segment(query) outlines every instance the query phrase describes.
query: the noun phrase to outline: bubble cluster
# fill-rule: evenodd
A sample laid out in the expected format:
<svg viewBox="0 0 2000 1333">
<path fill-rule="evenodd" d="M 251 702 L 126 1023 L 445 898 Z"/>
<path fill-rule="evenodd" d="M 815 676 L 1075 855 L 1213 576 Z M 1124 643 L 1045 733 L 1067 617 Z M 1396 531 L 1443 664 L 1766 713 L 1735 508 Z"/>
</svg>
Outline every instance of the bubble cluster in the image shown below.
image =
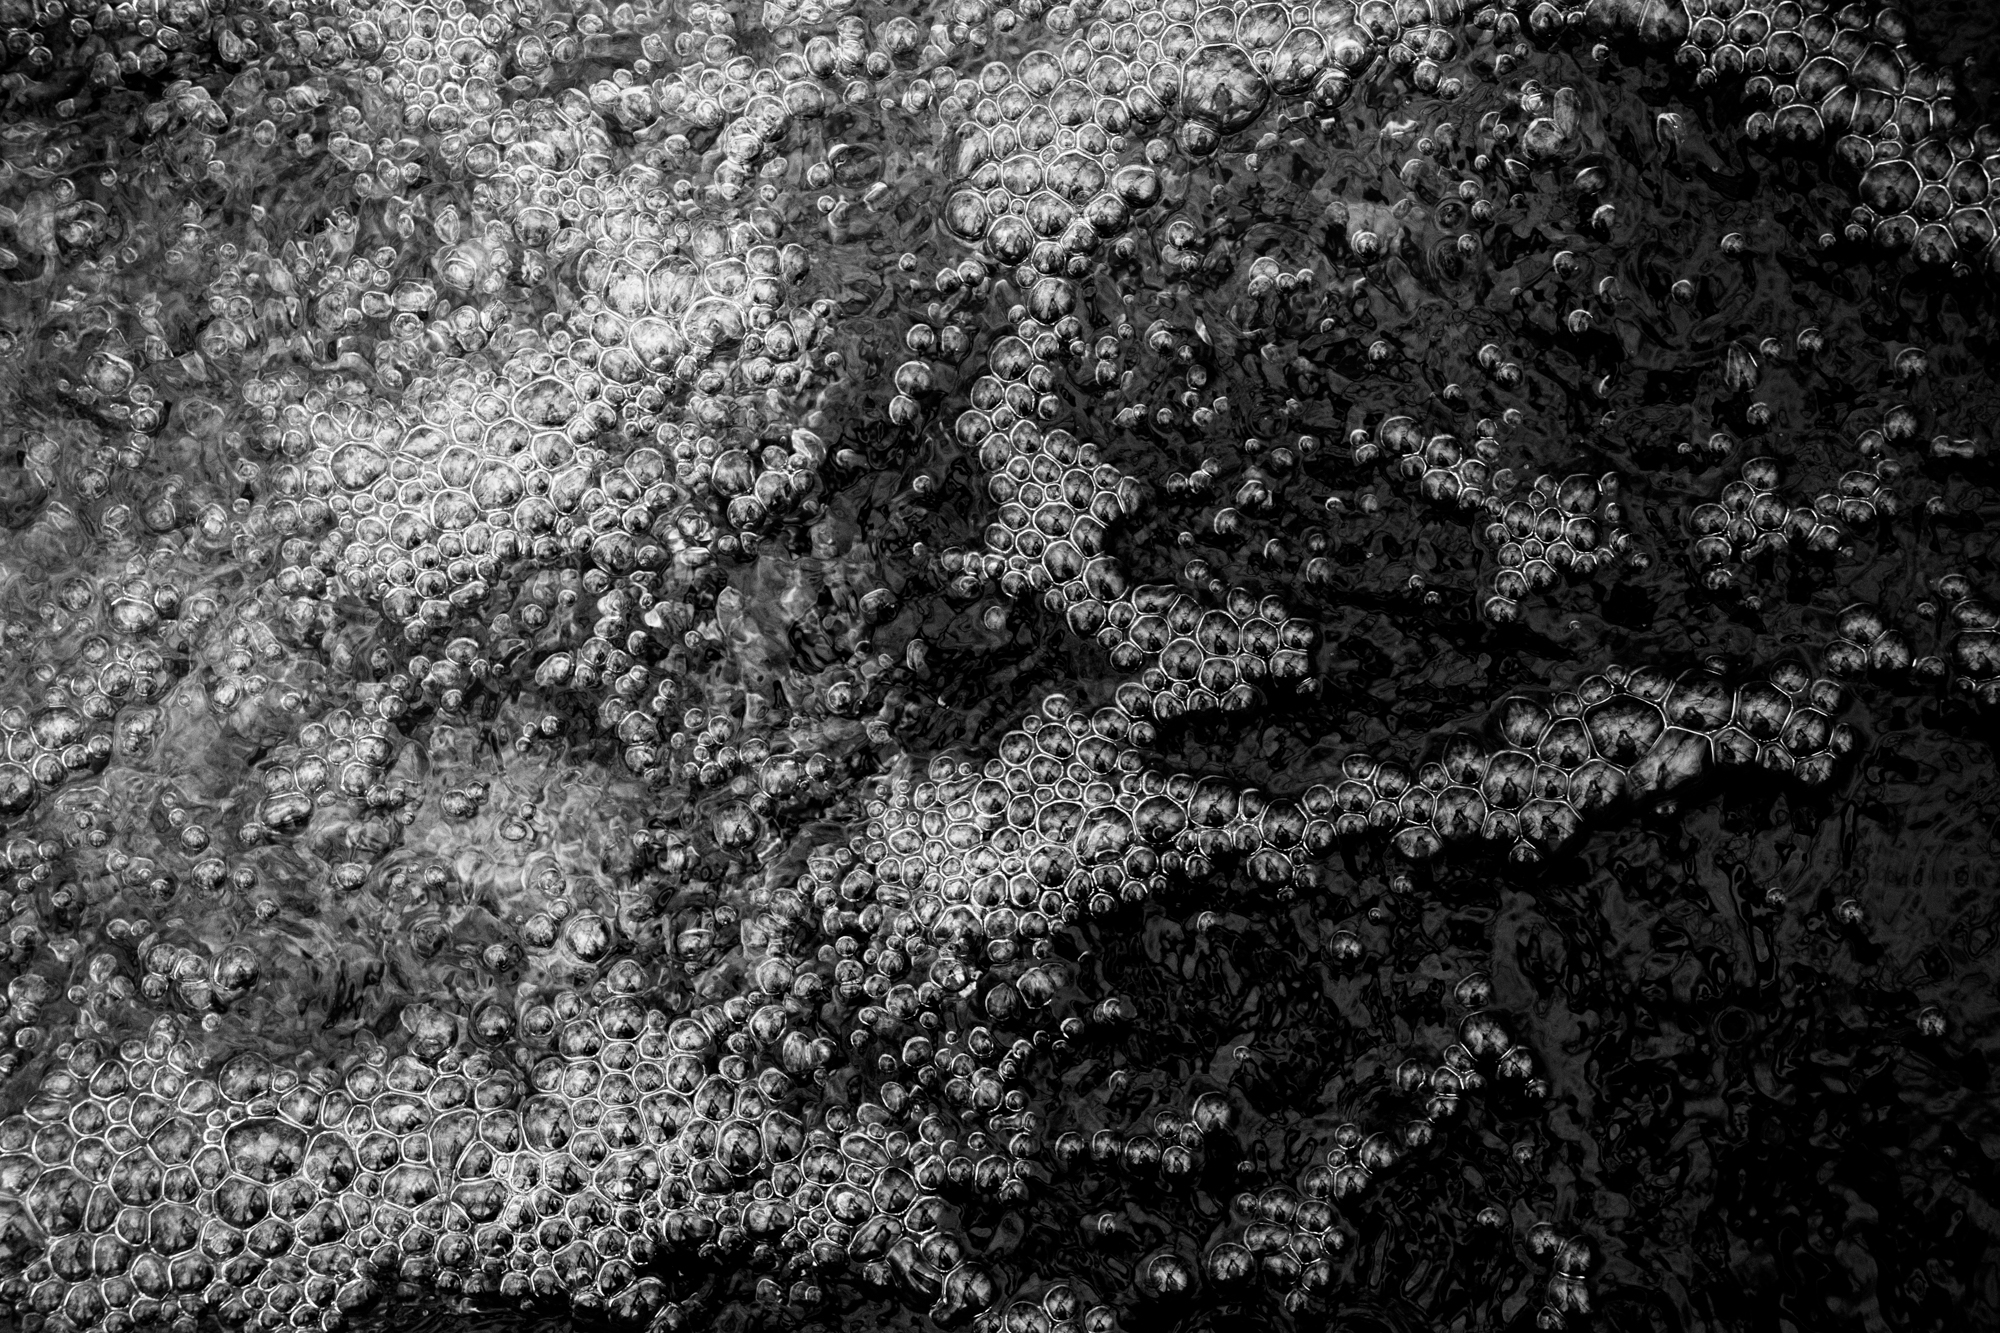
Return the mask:
<svg viewBox="0 0 2000 1333">
<path fill-rule="evenodd" d="M 1937 580 L 1936 591 L 1947 604 L 1946 621 L 1951 631 L 1945 651 L 1955 687 L 1985 705 L 2000 699 L 2000 655 L 2000 612 L 1987 600 L 1974 593 L 1966 577 L 1952 573 Z"/>
<path fill-rule="evenodd" d="M 1009 595 L 1041 594 L 1059 611 L 1086 620 L 1103 616 L 1105 606 L 1123 593 L 1123 576 L 1104 548 L 1107 528 L 1139 507 L 1137 484 L 1098 460 L 1098 449 L 1060 429 L 1046 433 L 1031 421 L 1017 419 L 1006 409 L 1000 380 L 989 375 L 974 383 L 971 398 L 975 405 L 986 399 L 998 419 L 975 406 L 960 416 L 955 427 L 960 439 L 977 448 L 989 475 L 985 489 L 998 506 L 985 534 L 986 553 L 998 571 L 989 573 Z M 1004 364 L 1010 342 L 1019 347 L 1018 339 L 1006 339 L 994 354 Z"/>
<path fill-rule="evenodd" d="M 1582 579 L 1620 562 L 1641 569 L 1647 560 L 1630 535 L 1620 527 L 1615 473 L 1596 478 L 1583 474 L 1538 476 L 1520 498 L 1513 498 L 1515 481 L 1511 470 L 1492 467 L 1501 454 L 1495 422 L 1485 421 L 1469 448 L 1448 433 L 1424 437 L 1412 418 L 1397 416 L 1386 419 L 1372 432 L 1357 428 L 1351 441 L 1356 463 L 1366 464 L 1385 458 L 1396 477 L 1415 484 L 1426 500 L 1490 518 L 1483 534 L 1500 566 L 1491 577 L 1481 608 L 1487 619 L 1504 624 L 1519 618 L 1521 601 L 1532 592 L 1548 590 L 1564 578 Z"/>
<path fill-rule="evenodd" d="M 867 845 L 874 881 L 935 890 L 945 905 L 931 934 L 955 939 L 1042 938 L 1051 923 L 1165 890 L 1171 878 L 1205 879 L 1239 865 L 1251 883 L 1282 893 L 1310 879 L 1338 840 L 1380 837 L 1410 859 L 1431 859 L 1451 845 L 1490 844 L 1517 860 L 1534 860 L 1575 840 L 1592 817 L 1631 801 L 1656 801 L 1720 768 L 1755 764 L 1813 785 L 1826 782 L 1857 740 L 1853 727 L 1833 721 L 1843 704 L 1840 686 L 1785 663 L 1763 678 L 1732 687 L 1718 671 L 1694 671 L 1675 679 L 1654 671 L 1613 669 L 1547 699 L 1511 696 L 1493 712 L 1494 741 L 1454 735 L 1437 759 L 1412 767 L 1399 759 L 1350 754 L 1329 778 L 1290 795 L 1268 794 L 1215 779 L 1151 769 L 1125 740 L 1152 707 L 1136 695 L 1087 715 L 1058 695 L 1002 741 L 999 756 L 980 770 L 935 779 L 912 792 L 909 816 L 885 811 L 880 842 Z M 941 814 L 934 833 L 920 833 L 926 810 Z"/>
<path fill-rule="evenodd" d="M 1910 20 L 1895 8 L 1791 3 L 1757 9 L 1732 4 L 1596 0 L 1581 9 L 1588 29 L 1675 50 L 1675 61 L 1709 86 L 1728 80 L 1758 107 L 1743 122 L 1750 141 L 1798 153 L 1829 148 L 1833 161 L 1851 177 L 1859 201 L 1847 226 L 1854 236 L 1928 264 L 1963 263 L 1993 273 L 2000 257 L 1985 201 L 1999 168 L 2000 138 L 1990 126 L 1963 126 L 1955 77 L 1916 58 L 1909 50 Z"/>
<path fill-rule="evenodd" d="M 1120 691 L 1120 705 L 1142 723 L 1146 712 L 1159 721 L 1212 710 L 1241 711 L 1257 706 L 1265 684 L 1296 689 L 1309 685 L 1317 633 L 1309 621 L 1286 614 L 1285 603 L 1273 596 L 1254 600 L 1245 589 L 1230 589 L 1219 608 L 1206 609 L 1196 597 L 1165 584 L 1141 584 L 1109 609 L 1107 626 L 1097 632 L 1100 641 L 1110 646 L 1113 665 L 1139 674 Z"/>
<path fill-rule="evenodd" d="M 1830 675 L 1854 677 L 1869 673 L 1898 673 L 1910 669 L 1914 660 L 1908 637 L 1893 626 L 1880 609 L 1867 603 L 1857 603 L 1841 611 L 1837 623 L 1837 635 L 1824 652 L 1824 664 Z"/>
<path fill-rule="evenodd" d="M 631 1321 L 667 1303 L 660 1279 L 639 1272 L 661 1240 L 663 1163 L 653 1149 L 671 1104 L 685 1113 L 704 1086 L 701 1110 L 726 1118 L 749 1096 L 785 1096 L 772 1076 L 747 1093 L 721 1092 L 680 1070 L 667 1022 L 629 998 L 643 980 L 629 969 L 608 973 L 601 1003 L 566 1003 L 561 1045 L 596 1059 L 546 1058 L 523 1076 L 483 1054 L 452 1053 L 454 1028 L 434 1012 L 412 1023 L 417 1054 L 389 1058 L 378 1048 L 339 1067 L 286 1068 L 253 1054 L 239 1055 L 204 1077 L 172 1018 L 110 1053 L 94 1040 L 68 1046 L 22 1111 L 0 1123 L 10 1198 L 5 1206 L 10 1234 L 47 1236 L 46 1250 L 8 1280 L 17 1306 L 82 1327 L 119 1319 L 169 1321 L 210 1306 L 221 1318 L 332 1327 L 397 1281 L 420 1281 L 446 1291 L 528 1293 L 564 1284 L 576 1306 Z M 758 1232 L 785 1224 L 780 1204 L 757 1218 Z M 710 1133 L 736 1164 L 735 1140 Z M 694 1168 L 682 1153 L 679 1178 Z"/>
<path fill-rule="evenodd" d="M 969 408 L 953 424 L 959 442 L 976 451 L 988 475 L 987 492 L 998 505 L 977 569 L 1013 598 L 1035 593 L 1079 635 L 1097 638 L 1120 670 L 1135 673 L 1161 719 L 1219 708 L 1239 710 L 1253 706 L 1260 681 L 1304 682 L 1313 635 L 1310 624 L 1287 614 L 1281 601 L 1236 588 L 1214 589 L 1222 607 L 1204 612 L 1197 601 L 1162 585 L 1132 585 L 1106 545 L 1109 528 L 1142 514 L 1147 494 L 1137 481 L 1100 459 L 1100 449 L 1060 428 L 1045 430 L 1021 410 L 1032 411 L 1034 352 L 1020 335 L 997 339 L 988 358 L 993 372 L 972 383 Z"/>
<path fill-rule="evenodd" d="M 1782 472 L 1776 459 L 1761 457 L 1746 461 L 1738 478 L 1724 486 L 1718 501 L 1700 504 L 1689 512 L 1687 522 L 1692 538 L 1691 557 L 1706 587 L 1718 591 L 1738 586 L 1745 578 L 1743 566 L 1770 552 L 1795 546 L 1806 553 L 1824 556 L 1840 551 L 1856 532 L 1873 524 L 1879 510 L 1894 512 L 1896 501 L 1873 472 L 1850 471 L 1842 476 L 1837 490 L 1821 494 L 1811 504 L 1787 506 L 1778 492 Z"/>
</svg>

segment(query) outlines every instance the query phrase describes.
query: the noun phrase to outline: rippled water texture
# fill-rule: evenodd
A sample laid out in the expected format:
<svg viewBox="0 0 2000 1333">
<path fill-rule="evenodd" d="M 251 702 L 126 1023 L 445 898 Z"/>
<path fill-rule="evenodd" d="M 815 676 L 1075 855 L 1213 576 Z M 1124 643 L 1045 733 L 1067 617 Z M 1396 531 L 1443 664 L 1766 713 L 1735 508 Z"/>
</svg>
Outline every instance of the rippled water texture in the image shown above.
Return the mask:
<svg viewBox="0 0 2000 1333">
<path fill-rule="evenodd" d="M 1991 6 L 1964 0 L 1917 13 L 1803 0 L 928 3 L 503 0 L 0 0 L 0 1329 L 837 1329 L 1956 1330 L 2000 1327 L 1993 719 L 2000 706 L 2000 578 L 1992 545 L 2000 151 Z"/>
</svg>

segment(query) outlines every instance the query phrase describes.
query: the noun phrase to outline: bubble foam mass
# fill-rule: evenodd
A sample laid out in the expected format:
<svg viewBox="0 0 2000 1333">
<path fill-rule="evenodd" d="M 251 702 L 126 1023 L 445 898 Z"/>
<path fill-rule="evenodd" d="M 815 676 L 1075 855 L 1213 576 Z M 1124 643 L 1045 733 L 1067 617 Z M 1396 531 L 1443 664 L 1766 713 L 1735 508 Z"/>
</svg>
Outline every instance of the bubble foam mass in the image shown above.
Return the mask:
<svg viewBox="0 0 2000 1333">
<path fill-rule="evenodd" d="M 1581 849 L 1742 789 L 1834 801 L 1868 741 L 1857 703 L 1926 692 L 1974 714 L 2000 696 L 2000 614 L 1912 526 L 1947 522 L 1987 455 L 1980 376 L 1745 295 L 1761 265 L 1845 267 L 1977 295 L 2000 271 L 1991 213 L 2000 142 L 1894 8 L 1719 0 L 946 3 L 903 14 L 845 3 L 50 3 L 0 5 L 0 314 L 4 314 L 0 735 L 6 961 L 0 1021 L 0 1308 L 24 1331 L 335 1328 L 398 1310 L 529 1311 L 638 1329 L 899 1316 L 1011 1333 L 1146 1328 L 1201 1300 L 1307 1321 L 1370 1289 L 1370 1249 L 1411 1232 L 1384 1199 L 1451 1198 L 1437 1225 L 1519 1242 L 1478 1262 L 1512 1318 L 1588 1326 L 1598 1253 L 1536 1154 L 1560 1090 L 1471 943 L 1407 959 L 1393 923 L 1435 904 L 1554 874 Z M 1148 1027 L 1183 1004 L 1159 979 L 1242 934 L 1298 938 L 1342 1010 L 1309 1078 L 1282 1096 L 1247 1038 L 1193 1059 Z M 1742 209 L 1699 260 L 1642 228 L 1645 206 L 1750 154 L 1784 207 Z M 1379 709 L 1432 629 L 1473 669 Z M 1922 566 L 1917 609 L 1870 562 Z"/>
</svg>

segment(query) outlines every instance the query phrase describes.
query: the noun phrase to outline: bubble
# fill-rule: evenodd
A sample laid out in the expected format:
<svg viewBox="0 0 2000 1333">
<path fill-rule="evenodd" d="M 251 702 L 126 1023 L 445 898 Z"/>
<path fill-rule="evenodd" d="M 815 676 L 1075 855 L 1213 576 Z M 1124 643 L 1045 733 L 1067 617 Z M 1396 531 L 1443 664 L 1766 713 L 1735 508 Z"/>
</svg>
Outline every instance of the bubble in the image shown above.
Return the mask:
<svg viewBox="0 0 2000 1333">
<path fill-rule="evenodd" d="M 281 1120 L 253 1119 L 241 1122 L 231 1128 L 225 1136 L 224 1149 L 234 1170 L 253 1182 L 269 1184 L 288 1179 L 297 1174 L 304 1166 L 308 1140 L 304 1131 Z"/>
<path fill-rule="evenodd" d="M 591 963 L 600 961 L 609 955 L 615 945 L 615 936 L 611 923 L 595 912 L 582 912 L 571 917 L 562 925 L 561 938 L 568 951 L 581 961 Z"/>
<path fill-rule="evenodd" d="M 1181 103 L 1185 114 L 1208 122 L 1222 133 L 1230 133 L 1250 125 L 1262 114 L 1272 90 L 1245 50 L 1233 44 L 1211 43 L 1196 50 L 1184 65 Z"/>
<path fill-rule="evenodd" d="M 1196 1285 L 1195 1275 L 1186 1260 L 1179 1255 L 1168 1253 L 1152 1256 L 1142 1261 L 1137 1272 L 1137 1282 L 1141 1292 L 1156 1299 L 1170 1299 L 1192 1293 Z"/>
<path fill-rule="evenodd" d="M 1496 716 L 1500 734 L 1509 744 L 1523 747 L 1537 744 L 1553 721 L 1547 709 L 1529 699 L 1516 697 L 1503 702 Z"/>
<path fill-rule="evenodd" d="M 1660 709 L 1630 696 L 1616 696 L 1587 710 L 1584 716 L 1591 740 L 1598 754 L 1613 764 L 1628 765 L 1638 760 L 1661 735 L 1665 725 Z"/>
<path fill-rule="evenodd" d="M 985 232 L 985 248 L 1003 263 L 1015 264 L 1025 259 L 1034 245 L 1036 233 L 1025 218 L 1017 214 L 1007 213 L 994 218 L 988 225 Z"/>
</svg>

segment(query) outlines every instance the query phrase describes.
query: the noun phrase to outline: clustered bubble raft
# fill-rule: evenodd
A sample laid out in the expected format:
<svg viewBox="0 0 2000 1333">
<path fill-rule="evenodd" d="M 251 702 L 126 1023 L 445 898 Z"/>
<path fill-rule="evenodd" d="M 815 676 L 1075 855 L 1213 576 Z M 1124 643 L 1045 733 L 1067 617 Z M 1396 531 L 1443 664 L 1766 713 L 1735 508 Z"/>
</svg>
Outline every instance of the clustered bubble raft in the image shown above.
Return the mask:
<svg viewBox="0 0 2000 1333">
<path fill-rule="evenodd" d="M 1584 271 L 1620 226 L 1589 91 L 1511 77 L 1541 47 L 1634 45 L 1743 100 L 1748 143 L 1826 160 L 1855 203 L 1815 244 L 1873 247 L 1870 261 L 2000 273 L 1990 212 L 2000 134 L 1963 125 L 1953 77 L 1913 56 L 1909 20 L 1889 8 L 1592 0 L 1587 4 L 955 4 L 921 21 L 805 4 L 748 16 L 725 7 L 173 4 L 20 10 L 6 24 L 0 276 L 60 308 L 47 349 L 8 333 L 16 393 L 0 774 L 10 906 L 0 1156 L 0 1302 L 25 1329 L 338 1328 L 392 1297 L 470 1310 L 525 1305 L 638 1328 L 698 1327 L 727 1299 L 803 1320 L 851 1283 L 955 1324 L 1110 1333 L 1197 1294 L 1315 1309 L 1384 1224 L 1372 1197 L 1474 1138 L 1452 1125 L 1531 1122 L 1552 1086 L 1483 972 L 1455 975 L 1442 1019 L 1373 1053 L 1279 1171 L 1243 1158 L 1228 1075 L 1186 1081 L 1141 1118 L 1063 1092 L 1140 1013 L 1080 942 L 1169 900 L 1237 913 L 1338 905 L 1374 865 L 1405 900 L 1442 864 L 1533 865 L 1745 768 L 1825 791 L 1863 739 L 1841 684 L 1943 679 L 1984 705 L 2000 697 L 2000 617 L 1962 574 L 1941 576 L 1937 654 L 1867 602 L 1837 612 L 1819 676 L 1791 657 L 1601 668 L 1463 703 L 1462 724 L 1426 738 L 1350 746 L 1260 785 L 1175 750 L 1178 738 L 1323 707 L 1341 641 L 1313 608 L 1346 578 L 1322 532 L 1290 583 L 1221 555 L 1160 578 L 1151 544 L 1182 505 L 1205 507 L 1176 545 L 1231 552 L 1295 496 L 1363 485 L 1372 465 L 1482 538 L 1470 602 L 1488 630 L 1510 633 L 1535 595 L 1652 568 L 1619 472 L 1561 453 L 1570 423 L 1523 431 L 1539 370 L 1484 336 L 1436 338 L 1465 373 L 1379 412 L 1286 396 L 1285 427 L 1234 432 L 1241 481 L 1179 452 L 1235 421 L 1223 384 L 1253 358 L 1289 370 L 1278 317 L 1140 321 L 1105 274 L 1223 282 L 1240 268 L 1190 184 L 1281 151 L 1281 131 L 1336 137 L 1389 89 L 1480 109 L 1383 148 L 1388 186 L 1325 202 L 1322 243 L 1242 263 L 1243 299 L 1302 313 L 1355 384 L 1432 355 L 1362 317 L 1371 300 L 1478 273 L 1531 192 L 1579 212 L 1547 267 L 1574 300 L 1560 327 L 1583 340 L 1640 298 Z M 844 494 L 903 468 L 918 441 L 944 455 L 958 521 L 935 563 L 949 601 L 1037 615 L 1110 661 L 1102 685 L 1045 695 L 979 746 L 925 744 L 928 612 L 896 546 L 899 494 L 870 533 Z M 1829 491 L 1787 505 L 1780 462 L 1715 428 L 1677 459 L 1737 468 L 1686 511 L 1687 562 L 1709 594 L 1741 587 L 1779 544 L 1831 561 L 1897 514 L 1918 411 L 1894 406 Z M 1081 1171 L 1147 1199 L 1232 1180 L 1204 1235 L 1100 1193 L 1071 1230 L 1116 1260 L 1028 1278 L 977 1244 L 986 1210 L 1034 1206 Z M 1549 1265 L 1535 1316 L 1545 1328 L 1591 1312 L 1594 1251 L 1532 1186 L 1465 1210 Z M 901 208 L 933 228 L 923 310 L 868 311 L 854 294 L 887 267 L 876 220 Z M 1759 391 L 1785 355 L 1776 338 L 1722 352 L 1720 401 L 1745 435 L 1784 439 Z M 128 156 L 81 166 L 69 125 L 129 115 Z M 1330 930 L 1328 960 L 1357 973 L 1386 916 Z M 920 170 L 867 142 L 866 118 L 921 128 Z M 845 320 L 895 323 L 858 370 Z M 1978 453 L 1940 425 L 1931 463 Z M 1576 375 L 1574 392 L 1609 398 L 1615 377 Z M 1147 398 L 1156 362 L 1184 389 Z"/>
</svg>

